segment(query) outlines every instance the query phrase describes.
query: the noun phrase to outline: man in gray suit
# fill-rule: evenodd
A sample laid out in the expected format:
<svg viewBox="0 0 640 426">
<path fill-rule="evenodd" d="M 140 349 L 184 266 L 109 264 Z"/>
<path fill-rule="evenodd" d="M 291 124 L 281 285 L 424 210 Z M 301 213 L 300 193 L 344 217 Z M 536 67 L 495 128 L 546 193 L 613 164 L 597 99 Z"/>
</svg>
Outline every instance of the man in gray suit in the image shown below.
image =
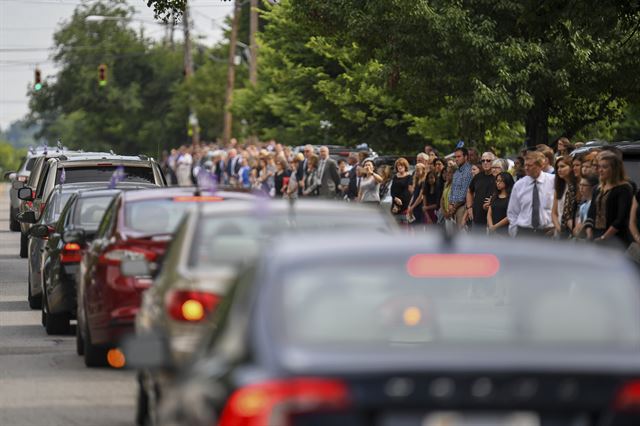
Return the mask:
<svg viewBox="0 0 640 426">
<path fill-rule="evenodd" d="M 329 157 L 329 149 L 325 146 L 321 146 L 319 152 L 318 176 L 320 180 L 320 184 L 319 193 L 320 197 L 332 199 L 336 197 L 336 192 L 340 183 L 340 177 L 337 165 L 335 161 Z"/>
</svg>

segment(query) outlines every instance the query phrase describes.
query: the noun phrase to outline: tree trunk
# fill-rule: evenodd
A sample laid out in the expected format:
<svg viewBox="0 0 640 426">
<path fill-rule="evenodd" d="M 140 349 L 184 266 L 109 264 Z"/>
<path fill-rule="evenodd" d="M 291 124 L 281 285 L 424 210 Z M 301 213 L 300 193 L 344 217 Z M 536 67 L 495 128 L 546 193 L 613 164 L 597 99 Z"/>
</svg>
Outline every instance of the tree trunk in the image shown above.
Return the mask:
<svg viewBox="0 0 640 426">
<path fill-rule="evenodd" d="M 548 144 L 549 133 L 548 124 L 548 118 L 549 110 L 547 101 L 536 99 L 536 103 L 532 109 L 528 111 L 525 124 L 526 130 L 526 143 L 527 147 L 533 147 L 539 144 Z"/>
</svg>

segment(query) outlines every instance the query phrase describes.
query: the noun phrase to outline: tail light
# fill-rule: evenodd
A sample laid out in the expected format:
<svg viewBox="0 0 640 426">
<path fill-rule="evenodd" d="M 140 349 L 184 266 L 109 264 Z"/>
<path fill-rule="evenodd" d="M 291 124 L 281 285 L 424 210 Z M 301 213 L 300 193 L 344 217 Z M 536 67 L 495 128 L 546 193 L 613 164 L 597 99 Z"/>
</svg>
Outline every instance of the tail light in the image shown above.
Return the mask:
<svg viewBox="0 0 640 426">
<path fill-rule="evenodd" d="M 63 248 L 60 255 L 60 259 L 61 263 L 77 263 L 81 261 L 81 251 L 80 253 L 81 248 L 79 244 L 75 243 L 66 243 Z"/>
<path fill-rule="evenodd" d="M 621 388 L 616 397 L 614 404 L 614 408 L 618 411 L 640 411 L 640 380 L 634 380 L 629 382 L 628 382 Z"/>
<path fill-rule="evenodd" d="M 41 215 L 43 212 L 46 206 L 46 203 L 41 203 L 39 207 L 39 214 Z"/>
<path fill-rule="evenodd" d="M 348 390 L 345 384 L 339 380 L 316 378 L 298 378 L 286 380 L 276 380 L 250 385 L 240 389 L 232 394 L 222 413 L 219 426 L 241 426 L 286 425 L 291 416 L 322 411 L 337 411 L 345 408 L 349 405 Z"/>
<path fill-rule="evenodd" d="M 179 321 L 194 322 L 199 322 L 206 318 L 208 314 L 214 310 L 220 301 L 220 296 L 212 293 L 197 291 L 179 291 L 181 290 L 168 293 L 166 302 L 167 310 L 172 319 Z"/>
</svg>

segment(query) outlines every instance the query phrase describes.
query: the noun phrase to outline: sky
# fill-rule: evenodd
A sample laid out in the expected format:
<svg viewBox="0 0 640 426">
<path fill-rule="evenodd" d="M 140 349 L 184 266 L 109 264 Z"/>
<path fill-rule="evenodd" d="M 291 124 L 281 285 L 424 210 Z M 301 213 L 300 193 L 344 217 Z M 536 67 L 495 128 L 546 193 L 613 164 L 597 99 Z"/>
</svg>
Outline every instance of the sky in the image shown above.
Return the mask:
<svg viewBox="0 0 640 426">
<path fill-rule="evenodd" d="M 96 0 L 0 0 L 0 128 L 6 130 L 10 123 L 24 117 L 28 111 L 28 88 L 33 83 L 35 66 L 40 68 L 43 79 L 56 74 L 57 70 L 51 59 L 54 33 L 62 25 L 71 18 L 74 8 L 83 3 L 94 3 Z M 211 46 L 222 38 L 222 25 L 225 17 L 232 12 L 232 0 L 189 0 L 193 22 L 193 38 L 199 38 L 199 43 Z M 145 0 L 126 0 L 137 11 L 133 18 L 142 20 L 132 22 L 131 26 L 138 31 L 143 24 L 145 36 L 160 40 L 164 34 L 164 27 L 155 22 L 152 10 L 147 7 Z M 180 40 L 183 31 L 181 27 L 175 30 L 175 39 Z"/>
</svg>

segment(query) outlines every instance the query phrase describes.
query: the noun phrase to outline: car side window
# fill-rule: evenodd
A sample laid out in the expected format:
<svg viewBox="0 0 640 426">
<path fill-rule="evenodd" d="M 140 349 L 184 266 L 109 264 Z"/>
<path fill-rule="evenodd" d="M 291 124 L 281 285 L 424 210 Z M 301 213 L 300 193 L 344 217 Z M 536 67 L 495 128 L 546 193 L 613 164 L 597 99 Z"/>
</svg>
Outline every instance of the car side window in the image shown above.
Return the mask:
<svg viewBox="0 0 640 426">
<path fill-rule="evenodd" d="M 72 208 L 76 203 L 77 197 L 74 196 L 65 206 L 61 213 L 58 221 L 56 225 L 56 231 L 61 234 L 62 234 L 68 225 L 70 216 L 69 212 L 74 209 Z"/>
<path fill-rule="evenodd" d="M 44 157 L 39 157 L 41 158 L 37 158 L 36 162 L 33 168 L 28 180 L 27 185 L 28 186 L 33 188 L 38 182 L 38 178 L 39 178 L 42 165 L 45 159 Z"/>
<path fill-rule="evenodd" d="M 106 238 L 111 232 L 115 223 L 115 219 L 116 213 L 118 209 L 119 203 L 117 196 L 110 204 L 106 210 L 100 223 L 97 231 L 96 238 Z"/>
<path fill-rule="evenodd" d="M 43 194 L 45 186 L 49 173 L 50 169 L 51 169 L 53 164 L 49 163 L 44 165 L 44 169 L 42 173 L 38 182 L 38 186 L 36 192 L 36 198 L 41 198 Z"/>
</svg>

